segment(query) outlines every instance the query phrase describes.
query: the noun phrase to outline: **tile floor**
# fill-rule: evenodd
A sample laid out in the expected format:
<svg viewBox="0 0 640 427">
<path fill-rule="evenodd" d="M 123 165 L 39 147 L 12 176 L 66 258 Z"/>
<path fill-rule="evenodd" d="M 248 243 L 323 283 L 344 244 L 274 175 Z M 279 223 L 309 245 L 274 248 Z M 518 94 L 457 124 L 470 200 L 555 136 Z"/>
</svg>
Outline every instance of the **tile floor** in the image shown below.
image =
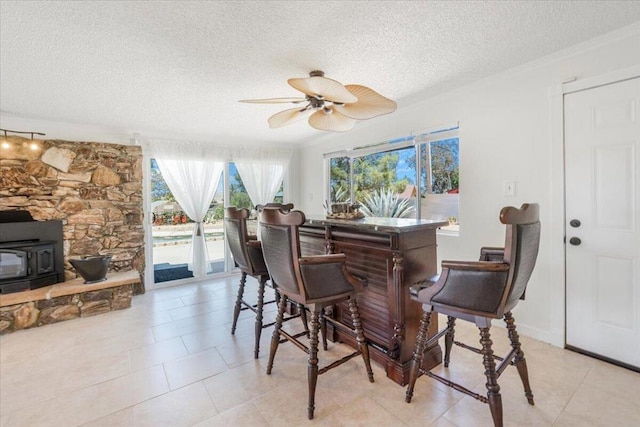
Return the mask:
<svg viewBox="0 0 640 427">
<path fill-rule="evenodd" d="M 261 358 L 253 360 L 253 316 L 248 310 L 243 313 L 235 336 L 230 335 L 230 324 L 238 277 L 232 276 L 203 283 L 156 290 L 134 298 L 133 308 L 18 332 L 0 337 L 0 426 L 297 426 L 301 425 L 346 426 L 491 426 L 489 407 L 428 378 L 419 379 L 412 404 L 404 403 L 405 389 L 386 379 L 382 368 L 374 363 L 375 384 L 368 383 L 361 359 L 357 358 L 319 378 L 315 421 L 306 420 L 306 356 L 290 344 L 280 346 L 272 375 L 265 374 L 271 328 L 263 332 Z M 640 426 L 640 374 L 527 338 L 521 337 L 527 357 L 536 406 L 527 405 L 515 368 L 508 369 L 501 378 L 506 426 Z M 475 391 L 484 391 L 481 359 L 470 352 L 455 349 L 448 375 L 453 379 L 461 379 Z M 329 343 L 329 352 L 320 352 L 321 363 L 338 358 L 348 350 L 341 345 Z M 475 329 L 461 322 L 457 329 L 460 340 L 477 342 Z M 494 329 L 495 347 L 506 354 L 507 342 L 503 329 Z M 253 296 L 258 284 L 250 278 L 247 294 Z M 273 319 L 275 306 L 270 304 L 265 317 Z M 298 321 L 291 321 L 289 327 L 300 327 Z"/>
</svg>

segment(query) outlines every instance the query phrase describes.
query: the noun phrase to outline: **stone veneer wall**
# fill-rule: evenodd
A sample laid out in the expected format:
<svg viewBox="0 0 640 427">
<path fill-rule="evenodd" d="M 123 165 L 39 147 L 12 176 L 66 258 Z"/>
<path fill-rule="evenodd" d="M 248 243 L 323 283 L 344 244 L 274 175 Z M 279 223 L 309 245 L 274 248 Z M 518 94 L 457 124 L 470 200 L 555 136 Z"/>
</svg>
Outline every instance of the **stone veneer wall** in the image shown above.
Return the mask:
<svg viewBox="0 0 640 427">
<path fill-rule="evenodd" d="M 16 209 L 29 211 L 36 220 L 58 219 L 63 221 L 65 273 L 67 281 L 77 276 L 68 259 L 87 255 L 104 254 L 112 255 L 109 271 L 124 271 L 135 269 L 140 273 L 141 283 L 134 290 L 135 294 L 144 293 L 144 240 L 142 194 L 142 152 L 140 147 L 100 143 L 53 140 L 32 140 L 8 136 L 9 148 L 0 148 L 0 210 Z M 31 149 L 32 142 L 37 145 L 37 149 Z"/>
</svg>

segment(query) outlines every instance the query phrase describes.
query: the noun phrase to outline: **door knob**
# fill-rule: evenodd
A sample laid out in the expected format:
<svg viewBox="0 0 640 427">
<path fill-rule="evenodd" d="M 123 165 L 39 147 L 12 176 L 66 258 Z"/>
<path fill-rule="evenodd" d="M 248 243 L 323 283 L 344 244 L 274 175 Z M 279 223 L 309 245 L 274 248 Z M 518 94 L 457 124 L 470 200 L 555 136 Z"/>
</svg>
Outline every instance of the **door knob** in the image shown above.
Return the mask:
<svg viewBox="0 0 640 427">
<path fill-rule="evenodd" d="M 580 220 L 576 219 L 572 219 L 569 224 L 573 227 L 576 228 L 580 227 L 581 223 Z"/>
<path fill-rule="evenodd" d="M 572 237 L 571 239 L 570 237 L 569 243 L 572 245 L 577 246 L 581 244 L 581 239 L 577 237 Z"/>
</svg>

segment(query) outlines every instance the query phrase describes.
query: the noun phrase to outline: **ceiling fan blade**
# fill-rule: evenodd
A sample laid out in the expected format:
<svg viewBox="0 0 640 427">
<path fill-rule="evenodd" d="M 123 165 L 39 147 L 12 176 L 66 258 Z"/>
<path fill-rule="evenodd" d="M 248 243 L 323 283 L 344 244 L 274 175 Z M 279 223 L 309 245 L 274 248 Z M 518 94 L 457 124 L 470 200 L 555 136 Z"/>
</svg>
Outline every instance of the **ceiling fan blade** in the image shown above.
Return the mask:
<svg viewBox="0 0 640 427">
<path fill-rule="evenodd" d="M 353 119 L 363 120 L 390 113 L 396 110 L 397 106 L 396 102 L 381 95 L 375 91 L 367 87 L 359 85 L 348 85 L 344 87 L 355 96 L 359 99 L 356 103 L 352 103 L 335 106 L 338 111 L 344 115 Z"/>
<path fill-rule="evenodd" d="M 323 109 L 318 110 L 309 117 L 309 125 L 319 130 L 341 132 L 349 131 L 355 126 L 356 120 L 345 116 L 340 113 L 332 106 L 326 107 L 331 111 L 328 113 Z"/>
<path fill-rule="evenodd" d="M 359 100 L 339 82 L 328 78 L 317 76 L 305 78 L 296 78 L 288 79 L 288 83 L 294 88 L 312 97 L 320 97 L 329 101 L 343 103 L 354 103 Z"/>
<path fill-rule="evenodd" d="M 307 98 L 293 97 L 286 97 L 282 98 L 278 98 L 258 99 L 240 100 L 239 102 L 246 103 L 273 104 L 274 103 L 302 103 L 307 101 Z"/>
<path fill-rule="evenodd" d="M 268 118 L 269 128 L 278 128 L 290 124 L 307 117 L 314 111 L 309 108 L 294 108 L 292 109 L 288 109 L 277 113 Z"/>
</svg>

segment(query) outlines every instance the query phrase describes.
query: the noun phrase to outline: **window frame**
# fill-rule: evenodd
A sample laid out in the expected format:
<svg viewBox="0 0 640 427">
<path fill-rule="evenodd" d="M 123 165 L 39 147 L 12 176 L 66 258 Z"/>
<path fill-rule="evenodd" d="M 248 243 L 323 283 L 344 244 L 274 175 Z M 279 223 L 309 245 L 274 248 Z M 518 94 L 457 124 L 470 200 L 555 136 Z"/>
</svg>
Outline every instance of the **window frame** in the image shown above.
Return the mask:
<svg viewBox="0 0 640 427">
<path fill-rule="evenodd" d="M 354 175 L 354 159 L 368 155 L 393 151 L 413 146 L 415 151 L 416 161 L 416 172 L 415 183 L 417 195 L 420 195 L 422 190 L 421 175 L 422 163 L 421 146 L 444 140 L 458 138 L 458 148 L 460 143 L 459 128 L 459 123 L 455 122 L 450 125 L 416 131 L 410 133 L 410 135 L 368 145 L 326 153 L 323 155 L 325 179 L 324 188 L 324 199 L 327 203 L 331 203 L 331 160 L 335 158 L 346 157 L 349 159 L 349 192 L 351 200 L 355 200 Z M 422 218 L 422 210 L 420 200 L 418 196 L 415 206 L 416 218 Z M 458 234 L 458 230 L 443 230 L 444 234 Z M 458 168 L 461 166 L 458 158 Z"/>
</svg>

